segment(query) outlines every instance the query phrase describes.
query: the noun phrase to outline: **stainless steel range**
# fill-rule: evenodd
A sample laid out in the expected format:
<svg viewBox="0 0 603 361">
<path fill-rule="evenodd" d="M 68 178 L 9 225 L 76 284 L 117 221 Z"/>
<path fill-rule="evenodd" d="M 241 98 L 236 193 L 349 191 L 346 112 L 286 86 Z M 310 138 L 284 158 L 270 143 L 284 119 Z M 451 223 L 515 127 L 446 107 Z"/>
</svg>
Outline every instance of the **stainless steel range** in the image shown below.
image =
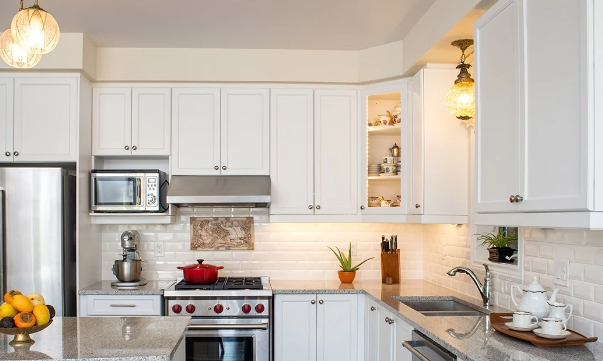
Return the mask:
<svg viewBox="0 0 603 361">
<path fill-rule="evenodd" d="M 245 278 L 241 277 L 220 277 L 213 285 L 191 285 L 181 281 L 164 290 L 165 306 L 165 314 L 172 317 L 185 316 L 192 316 L 192 320 L 186 333 L 186 361 L 200 360 L 221 361 L 271 361 L 271 331 L 272 291 L 268 277 Z"/>
</svg>

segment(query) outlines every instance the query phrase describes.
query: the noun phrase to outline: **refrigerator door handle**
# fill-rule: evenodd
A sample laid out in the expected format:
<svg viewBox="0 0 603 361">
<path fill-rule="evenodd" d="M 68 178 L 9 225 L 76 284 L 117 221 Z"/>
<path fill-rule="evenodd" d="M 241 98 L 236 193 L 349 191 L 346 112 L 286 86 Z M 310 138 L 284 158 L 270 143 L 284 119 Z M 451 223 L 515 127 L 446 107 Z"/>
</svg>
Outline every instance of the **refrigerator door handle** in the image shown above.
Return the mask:
<svg viewBox="0 0 603 361">
<path fill-rule="evenodd" d="M 6 191 L 0 186 L 0 294 L 4 294 L 8 291 L 7 288 L 6 261 L 6 255 L 5 257 L 6 249 L 5 245 L 6 243 L 6 214 L 6 208 L 5 203 Z"/>
</svg>

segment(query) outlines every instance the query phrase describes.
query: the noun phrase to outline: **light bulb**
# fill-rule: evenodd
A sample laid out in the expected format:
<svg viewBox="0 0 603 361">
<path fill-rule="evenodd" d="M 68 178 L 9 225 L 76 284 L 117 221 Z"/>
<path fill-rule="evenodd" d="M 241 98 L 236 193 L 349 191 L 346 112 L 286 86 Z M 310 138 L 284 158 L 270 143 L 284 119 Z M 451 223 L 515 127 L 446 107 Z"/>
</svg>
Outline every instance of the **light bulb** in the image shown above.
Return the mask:
<svg viewBox="0 0 603 361">
<path fill-rule="evenodd" d="M 29 53 L 22 49 L 13 39 L 11 29 L 7 29 L 0 37 L 0 57 L 9 65 L 16 68 L 24 69 L 31 68 L 38 64 L 43 55 L 39 54 L 35 54 Z"/>
</svg>

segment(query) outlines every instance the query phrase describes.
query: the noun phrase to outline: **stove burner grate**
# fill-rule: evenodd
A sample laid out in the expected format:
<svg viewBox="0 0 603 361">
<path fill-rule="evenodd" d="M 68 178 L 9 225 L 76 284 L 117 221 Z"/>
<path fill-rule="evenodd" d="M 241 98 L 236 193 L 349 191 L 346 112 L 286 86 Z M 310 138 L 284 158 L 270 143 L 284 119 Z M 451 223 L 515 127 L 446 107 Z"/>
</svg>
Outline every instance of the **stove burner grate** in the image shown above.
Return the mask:
<svg viewBox="0 0 603 361">
<path fill-rule="evenodd" d="M 206 285 L 189 284 L 183 280 L 175 285 L 175 290 L 227 290 L 248 289 L 261 290 L 263 287 L 260 277 L 235 277 L 231 278 L 225 277 L 219 277 L 215 283 Z"/>
</svg>

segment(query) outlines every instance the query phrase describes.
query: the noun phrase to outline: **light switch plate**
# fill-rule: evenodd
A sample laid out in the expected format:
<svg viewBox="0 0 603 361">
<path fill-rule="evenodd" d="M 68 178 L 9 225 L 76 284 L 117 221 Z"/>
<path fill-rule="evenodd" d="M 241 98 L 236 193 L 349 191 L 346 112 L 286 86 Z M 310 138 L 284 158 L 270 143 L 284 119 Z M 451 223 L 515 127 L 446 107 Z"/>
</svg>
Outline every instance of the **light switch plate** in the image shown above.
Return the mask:
<svg viewBox="0 0 603 361">
<path fill-rule="evenodd" d="M 155 242 L 155 250 L 154 255 L 157 257 L 163 257 L 164 255 L 164 246 L 163 242 Z"/>
<path fill-rule="evenodd" d="M 569 286 L 569 261 L 563 260 L 554 260 L 554 284 L 559 285 L 565 286 Z"/>
<path fill-rule="evenodd" d="M 357 254 L 357 243 L 355 242 L 351 242 L 351 252 L 352 256 L 356 256 Z"/>
</svg>

